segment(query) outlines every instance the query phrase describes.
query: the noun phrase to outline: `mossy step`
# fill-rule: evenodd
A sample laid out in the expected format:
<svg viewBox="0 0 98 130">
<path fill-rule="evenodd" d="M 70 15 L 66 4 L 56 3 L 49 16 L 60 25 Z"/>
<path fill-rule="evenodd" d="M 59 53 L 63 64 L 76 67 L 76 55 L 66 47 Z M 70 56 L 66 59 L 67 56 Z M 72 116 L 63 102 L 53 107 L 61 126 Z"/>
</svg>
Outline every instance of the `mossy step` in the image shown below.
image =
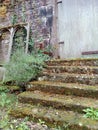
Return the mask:
<svg viewBox="0 0 98 130">
<path fill-rule="evenodd" d="M 20 102 L 25 103 L 36 104 L 40 104 L 44 106 L 48 106 L 59 109 L 70 110 L 76 111 L 82 113 L 83 111 L 83 109 L 90 107 L 92 107 L 96 109 L 98 108 L 98 100 L 90 98 L 87 98 L 75 96 L 71 96 L 56 94 L 45 93 L 40 91 L 36 91 L 32 92 L 29 91 L 25 92 L 24 92 L 18 95 L 20 96 L 18 97 Z"/>
<path fill-rule="evenodd" d="M 15 92 L 20 91 L 20 87 L 18 86 L 12 86 L 8 85 L 7 88 L 8 88 L 10 92 Z"/>
<path fill-rule="evenodd" d="M 87 66 L 98 66 L 98 58 L 92 58 L 94 59 L 90 58 L 85 58 L 87 59 L 58 59 L 47 61 L 46 64 L 51 66 L 52 65 L 58 66 L 61 65 L 68 65 L 69 66 L 71 65 L 80 66 L 78 65 L 82 66 L 86 65 Z"/>
<path fill-rule="evenodd" d="M 43 120 L 47 124 L 52 127 L 56 125 L 57 127 L 57 125 L 62 126 L 63 124 L 67 124 L 69 126 L 70 130 L 98 130 L 98 121 L 96 121 L 89 119 L 83 117 L 83 115 L 75 113 L 71 111 L 65 111 L 54 109 L 47 107 L 38 106 L 34 106 L 27 104 L 19 104 L 18 107 L 13 107 L 15 108 L 11 110 L 10 113 L 11 116 L 19 118 L 22 117 L 30 117 L 30 118 L 35 120 L 37 121 L 39 119 Z"/>
<path fill-rule="evenodd" d="M 81 84 L 94 85 L 98 84 L 98 75 L 96 74 L 78 74 L 64 73 L 58 73 L 60 74 L 55 73 L 51 73 L 43 72 L 43 80 L 50 81 L 55 81 L 67 83 L 77 83 Z"/>
<path fill-rule="evenodd" d="M 74 84 L 66 83 L 57 82 L 45 81 L 36 81 L 34 82 L 30 82 L 27 88 L 27 91 L 31 91 L 38 90 L 45 92 L 53 93 L 58 94 L 74 95 L 79 96 L 87 97 L 96 98 L 98 99 L 98 86 L 93 86 L 81 84 L 77 84 L 73 83 Z"/>
<path fill-rule="evenodd" d="M 72 73 L 87 74 L 98 74 L 98 67 L 94 67 L 93 65 L 93 67 L 89 66 L 65 66 L 61 65 L 63 66 L 47 66 L 44 70 L 44 72 L 52 73 L 50 72 L 57 73 L 61 73 L 65 72 Z"/>
</svg>

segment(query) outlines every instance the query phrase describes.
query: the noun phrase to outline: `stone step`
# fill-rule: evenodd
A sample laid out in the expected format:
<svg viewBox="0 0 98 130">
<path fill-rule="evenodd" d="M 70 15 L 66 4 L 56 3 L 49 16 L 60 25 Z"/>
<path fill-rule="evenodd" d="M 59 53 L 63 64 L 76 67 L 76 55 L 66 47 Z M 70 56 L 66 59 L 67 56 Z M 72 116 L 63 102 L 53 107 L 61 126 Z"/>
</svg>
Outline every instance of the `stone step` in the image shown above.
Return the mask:
<svg viewBox="0 0 98 130">
<path fill-rule="evenodd" d="M 14 117 L 20 118 L 20 117 L 24 118 L 22 117 L 30 117 L 32 120 L 32 118 L 37 121 L 40 119 L 43 121 L 45 121 L 45 124 L 50 125 L 48 126 L 54 127 L 58 125 L 61 126 L 65 125 L 69 127 L 70 130 L 98 130 L 98 121 L 95 121 L 90 119 L 84 118 L 82 114 L 75 113 L 71 111 L 67 111 L 61 110 L 53 109 L 50 107 L 34 106 L 27 104 L 21 104 L 21 103 L 16 107 L 15 107 L 10 111 L 10 115 Z M 66 127 L 65 129 L 67 129 Z"/>
<path fill-rule="evenodd" d="M 98 99 L 98 86 L 93 86 L 81 84 L 77 84 L 73 83 L 74 84 L 66 83 L 57 82 L 47 81 L 37 81 L 33 82 L 30 82 L 27 88 L 27 91 L 33 91 L 37 90 L 42 91 L 47 93 L 47 92 L 56 94 L 60 94 L 73 95 L 85 97 L 89 97 Z"/>
<path fill-rule="evenodd" d="M 85 58 L 87 59 L 57 59 L 51 60 L 46 62 L 47 65 L 52 66 L 50 65 L 54 66 L 53 65 L 57 66 L 61 65 L 65 66 L 63 65 L 72 66 L 98 66 L 98 58 L 92 58 L 94 59 L 90 58 Z"/>
<path fill-rule="evenodd" d="M 50 73 L 44 72 L 42 76 L 40 77 L 39 78 L 38 80 L 40 80 L 41 77 L 41 81 L 42 80 L 53 81 L 57 82 L 72 83 L 77 83 L 81 84 L 94 85 L 98 84 L 98 75 L 96 74 L 78 74 L 64 73 L 58 73 L 60 74 L 56 73 Z"/>
<path fill-rule="evenodd" d="M 73 73 L 86 74 L 98 74 L 98 67 L 92 66 L 94 67 L 88 66 L 65 66 L 61 65 L 63 66 L 47 66 L 44 70 L 44 72 L 51 73 L 65 73 L 63 72 Z"/>
<path fill-rule="evenodd" d="M 18 98 L 21 103 L 28 103 L 37 105 L 38 104 L 49 107 L 52 107 L 57 109 L 70 110 L 77 112 L 78 112 L 82 113 L 83 111 L 83 109 L 85 109 L 89 107 L 92 107 L 96 109 L 98 108 L 98 101 L 97 99 L 87 98 L 82 97 L 74 96 L 71 95 L 71 96 L 56 94 L 45 93 L 40 91 L 32 91 L 34 92 L 27 91 L 29 92 L 24 92 L 18 95 L 20 96 Z"/>
</svg>

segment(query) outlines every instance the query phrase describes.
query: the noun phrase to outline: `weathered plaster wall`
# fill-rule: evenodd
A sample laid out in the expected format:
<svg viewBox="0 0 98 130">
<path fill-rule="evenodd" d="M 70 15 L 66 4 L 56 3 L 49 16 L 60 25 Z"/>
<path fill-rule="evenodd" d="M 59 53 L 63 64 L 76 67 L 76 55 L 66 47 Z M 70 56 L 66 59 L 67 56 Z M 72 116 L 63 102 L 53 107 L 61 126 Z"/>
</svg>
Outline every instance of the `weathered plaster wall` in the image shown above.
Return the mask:
<svg viewBox="0 0 98 130">
<path fill-rule="evenodd" d="M 58 34 L 59 40 L 60 42 L 64 41 L 64 44 L 60 44 L 60 57 L 63 58 L 78 58 L 83 57 L 82 54 L 82 52 L 86 52 L 93 51 L 93 52 L 98 50 L 98 0 L 62 0 L 62 3 L 58 4 L 58 19 L 59 29 Z M 94 55 L 93 53 L 92 57 L 96 57 L 95 53 Z M 86 55 L 86 57 L 91 57 L 91 55 Z M 98 55 L 97 56 L 98 58 Z"/>
</svg>

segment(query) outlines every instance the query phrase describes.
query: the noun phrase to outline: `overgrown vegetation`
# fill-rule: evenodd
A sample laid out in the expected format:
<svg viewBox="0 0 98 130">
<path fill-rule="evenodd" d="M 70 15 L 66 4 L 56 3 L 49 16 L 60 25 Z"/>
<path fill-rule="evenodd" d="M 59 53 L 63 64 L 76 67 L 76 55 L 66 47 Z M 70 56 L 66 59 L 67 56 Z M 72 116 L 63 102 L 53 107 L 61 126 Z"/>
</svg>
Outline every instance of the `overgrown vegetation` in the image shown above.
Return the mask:
<svg viewBox="0 0 98 130">
<path fill-rule="evenodd" d="M 41 119 L 38 119 L 35 124 L 34 121 L 35 121 L 34 118 L 30 121 L 29 122 L 29 117 L 27 117 L 23 119 L 17 119 L 10 117 L 9 113 L 11 109 L 14 109 L 12 108 L 18 105 L 18 102 L 17 95 L 13 94 L 10 94 L 9 91 L 4 91 L 9 89 L 8 88 L 8 87 L 1 84 L 0 87 L 1 91 L 0 92 L 0 129 L 5 130 L 31 130 L 31 126 L 33 129 L 33 127 L 37 127 L 35 129 L 39 128 L 39 129 L 43 128 L 41 129 L 46 130 L 45 128 L 47 128 L 47 130 L 69 130 L 69 124 L 65 124 L 61 126 L 63 127 L 59 126 L 55 126 L 55 128 L 50 128 L 47 126 L 45 121 Z M 3 89 L 4 88 L 6 89 Z"/>
<path fill-rule="evenodd" d="M 41 128 L 44 130 L 45 125 L 46 127 L 47 128 L 50 130 L 51 130 L 51 129 L 50 127 L 49 129 L 45 123 L 45 121 L 44 121 L 40 119 L 39 118 L 37 123 L 34 123 L 34 119 L 33 121 L 29 121 L 29 118 L 27 117 L 23 119 L 18 119 L 12 118 L 9 116 L 9 112 L 11 108 L 12 110 L 12 107 L 19 105 L 18 104 L 17 96 L 15 95 L 14 95 L 7 93 L 1 92 L 0 95 L 0 100 L 1 98 L 0 103 L 0 129 L 5 130 L 31 130 L 31 127 L 36 127 L 36 130 L 39 126 L 39 130 Z M 70 130 L 66 128 L 68 127 L 61 126 L 63 127 L 57 126 L 56 125 L 54 129 L 53 127 L 53 130 Z"/>
<path fill-rule="evenodd" d="M 42 71 L 44 66 L 44 61 L 48 60 L 49 58 L 50 57 L 42 52 L 44 51 L 37 48 L 35 48 L 34 41 L 34 39 L 32 38 L 30 38 L 29 43 L 28 53 L 29 52 L 27 55 L 24 51 L 25 51 L 24 47 L 25 47 L 25 43 L 24 46 L 23 43 L 24 42 L 24 38 L 21 41 L 16 35 L 13 46 L 14 50 L 13 48 L 12 51 L 13 49 L 11 57 L 10 62 L 5 65 L 6 71 L 6 73 L 5 78 L 6 76 L 5 82 L 12 81 L 12 85 L 13 83 L 20 86 L 24 86 L 32 79 L 36 79 Z M 22 35 L 25 37 L 27 35 Z M 25 33 L 26 32 L 22 33 L 25 34 Z M 19 35 L 18 33 L 17 35 Z M 22 45 L 23 45 L 23 46 L 20 46 Z"/>
<path fill-rule="evenodd" d="M 6 93 L 2 92 L 1 95 L 0 105 L 1 107 L 5 107 L 11 104 L 11 102 L 9 98 L 7 97 Z"/>
<path fill-rule="evenodd" d="M 4 130 L 30 130 L 30 128 L 26 125 L 26 121 L 23 121 L 16 125 L 17 121 L 18 120 L 10 121 L 8 117 L 9 116 L 5 116 L 3 120 L 1 122 L 0 127 Z"/>
<path fill-rule="evenodd" d="M 3 85 L 0 85 L 0 129 L 5 130 L 30 130 L 28 126 L 26 124 L 27 118 L 24 119 L 19 121 L 16 119 L 11 119 L 9 115 L 9 113 L 10 109 L 14 106 L 19 104 L 18 103 L 17 96 L 14 94 L 10 94 L 7 87 Z"/>
<path fill-rule="evenodd" d="M 5 81 L 12 81 L 16 84 L 20 85 L 22 84 L 24 85 L 32 79 L 36 79 L 37 77 L 41 72 L 43 68 L 44 64 L 45 57 L 41 56 L 43 55 L 36 54 L 38 55 L 33 55 L 27 54 L 22 50 L 16 50 L 16 51 L 12 56 L 10 62 L 5 65 L 6 69 L 6 77 Z"/>
<path fill-rule="evenodd" d="M 11 24 L 14 25 L 17 23 L 17 15 L 15 14 L 14 13 L 11 17 Z"/>
<path fill-rule="evenodd" d="M 6 86 L 2 85 L 0 85 L 0 93 L 4 92 L 6 92 L 4 93 L 9 92 L 9 90 Z"/>
</svg>

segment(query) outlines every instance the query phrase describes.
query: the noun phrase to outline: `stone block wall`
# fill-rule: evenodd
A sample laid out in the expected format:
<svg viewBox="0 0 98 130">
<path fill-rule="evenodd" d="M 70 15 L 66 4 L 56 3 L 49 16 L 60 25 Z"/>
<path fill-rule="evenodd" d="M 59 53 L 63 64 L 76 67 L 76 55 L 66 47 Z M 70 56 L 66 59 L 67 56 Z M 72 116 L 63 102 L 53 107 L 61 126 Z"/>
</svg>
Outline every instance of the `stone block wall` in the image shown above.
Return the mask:
<svg viewBox="0 0 98 130">
<path fill-rule="evenodd" d="M 14 25 L 24 23 L 30 23 L 30 38 L 31 36 L 34 40 L 35 46 L 38 47 L 44 47 L 51 44 L 54 46 L 57 44 L 57 31 L 56 16 L 56 12 L 55 1 L 57 0 L 1 0 L 0 2 L 0 64 L 2 66 L 4 62 L 8 61 L 9 56 L 7 55 L 8 53 L 8 49 L 10 45 L 10 39 L 11 37 L 9 29 L 6 29 L 7 26 L 8 28 Z M 0 81 L 3 80 L 5 71 L 3 67 L 0 67 Z M 57 55 L 57 51 L 53 51 L 55 56 Z M 5 28 L 3 29 L 1 29 L 1 28 Z"/>
<path fill-rule="evenodd" d="M 0 67 L 0 82 L 4 80 L 5 76 L 5 68 L 4 67 Z"/>
<path fill-rule="evenodd" d="M 11 1 L 14 2 L 10 4 L 10 2 L 6 4 L 5 3 L 12 0 L 4 0 L 3 0 L 2 5 L 6 5 L 7 9 L 5 10 L 6 14 L 5 13 L 4 17 L 0 17 L 0 27 L 3 26 L 10 26 L 8 25 L 24 22 L 30 22 L 31 26 L 31 30 L 30 32 L 31 36 L 34 40 L 36 44 L 42 43 L 47 44 L 49 44 L 50 41 L 51 43 L 53 42 L 51 41 L 56 42 L 52 39 L 56 39 L 54 38 L 53 37 L 53 27 L 54 21 L 53 23 L 54 17 L 54 12 L 55 12 L 54 8 L 55 4 L 55 0 L 17 0 Z"/>
</svg>

